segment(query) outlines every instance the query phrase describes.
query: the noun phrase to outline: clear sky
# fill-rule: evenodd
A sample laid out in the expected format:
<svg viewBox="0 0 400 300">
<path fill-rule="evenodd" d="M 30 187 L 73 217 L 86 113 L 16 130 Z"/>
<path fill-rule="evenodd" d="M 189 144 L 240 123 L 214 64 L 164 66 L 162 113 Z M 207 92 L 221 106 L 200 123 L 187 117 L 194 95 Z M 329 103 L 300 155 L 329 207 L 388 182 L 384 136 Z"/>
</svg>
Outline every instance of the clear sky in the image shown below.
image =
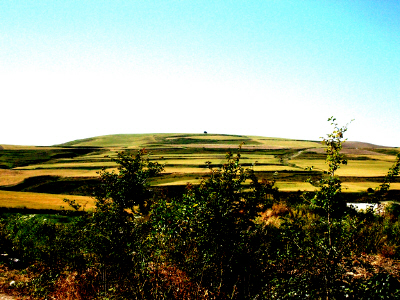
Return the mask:
<svg viewBox="0 0 400 300">
<path fill-rule="evenodd" d="M 49 145 L 101 135 L 124 133 L 213 133 L 253 135 L 317 140 L 331 130 L 327 119 L 333 115 L 342 126 L 354 119 L 347 133 L 348 139 L 390 146 L 400 146 L 400 1 L 345 0 L 296 0 L 220 1 L 216 0 L 132 1 L 1 0 L 0 5 L 0 144 Z"/>
</svg>

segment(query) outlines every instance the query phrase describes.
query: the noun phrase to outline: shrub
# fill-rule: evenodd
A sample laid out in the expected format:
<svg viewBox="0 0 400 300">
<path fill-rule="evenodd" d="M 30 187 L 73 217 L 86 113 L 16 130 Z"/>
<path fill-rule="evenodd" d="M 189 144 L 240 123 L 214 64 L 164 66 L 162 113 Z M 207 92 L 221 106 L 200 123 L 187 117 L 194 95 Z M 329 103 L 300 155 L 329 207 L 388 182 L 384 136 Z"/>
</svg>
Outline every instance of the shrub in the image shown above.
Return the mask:
<svg viewBox="0 0 400 300">
<path fill-rule="evenodd" d="M 212 169 L 209 178 L 202 181 L 199 186 L 188 186 L 187 190 L 182 199 L 175 199 L 171 201 L 161 200 L 153 206 L 152 221 L 155 225 L 155 236 L 164 247 L 165 251 L 170 262 L 188 273 L 191 278 L 219 297 L 236 298 L 247 298 L 260 292 L 262 264 L 257 254 L 260 248 L 260 228 L 254 222 L 260 212 L 271 206 L 275 192 L 274 183 L 265 181 L 259 182 L 253 171 L 240 166 L 240 152 L 235 156 L 231 153 L 226 154 L 227 162 L 219 169 Z M 244 185 L 247 179 L 251 181 L 249 186 Z"/>
</svg>

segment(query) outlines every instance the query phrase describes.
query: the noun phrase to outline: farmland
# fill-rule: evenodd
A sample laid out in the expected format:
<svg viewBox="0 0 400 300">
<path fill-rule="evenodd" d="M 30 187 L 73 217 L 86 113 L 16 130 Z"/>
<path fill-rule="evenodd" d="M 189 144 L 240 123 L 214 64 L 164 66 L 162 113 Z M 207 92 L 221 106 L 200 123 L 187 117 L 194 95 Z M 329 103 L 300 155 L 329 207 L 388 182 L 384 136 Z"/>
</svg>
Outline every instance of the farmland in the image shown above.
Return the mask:
<svg viewBox="0 0 400 300">
<path fill-rule="evenodd" d="M 40 298 L 66 299 L 72 292 L 76 299 L 235 299 L 280 299 L 288 294 L 299 294 L 301 299 L 368 299 L 372 298 L 397 299 L 400 294 L 399 273 L 400 184 L 399 179 L 400 156 L 398 149 L 348 142 L 340 155 L 342 141 L 329 135 L 328 152 L 318 142 L 225 135 L 173 135 L 161 134 L 98 137 L 51 147 L 2 147 L 0 200 L 2 204 L 0 228 L 2 259 L 7 269 L 22 260 L 27 286 L 8 272 L 3 277 L 7 278 L 0 286 L 5 291 L 8 281 L 14 280 L 17 291 Z M 381 202 L 377 211 L 357 211 L 346 203 Z M 339 165 L 340 181 L 333 173 Z M 60 279 L 36 281 L 47 276 Z"/>
<path fill-rule="evenodd" d="M 40 207 L 56 208 L 62 205 L 62 198 L 74 198 L 78 201 L 86 202 L 89 195 L 85 187 L 95 183 L 99 171 L 105 168 L 110 171 L 115 169 L 116 165 L 112 160 L 120 150 L 133 153 L 145 147 L 151 160 L 164 164 L 164 172 L 152 181 L 153 186 L 183 186 L 189 183 L 196 184 L 209 174 L 208 161 L 211 167 L 219 167 L 224 163 L 226 151 L 236 152 L 241 144 L 241 164 L 245 167 L 254 169 L 258 177 L 276 181 L 276 186 L 284 192 L 305 191 L 312 191 L 316 188 L 305 181 L 309 178 L 320 178 L 326 168 L 324 147 L 319 141 L 308 141 L 252 136 L 208 134 L 126 134 L 103 136 L 73 141 L 51 147 L 17 146 L 4 145 L 0 147 L 0 206 L 5 207 L 9 206 L 35 208 Z M 394 161 L 399 149 L 382 147 L 364 143 L 346 142 L 343 151 L 349 162 L 337 172 L 343 182 L 344 192 L 353 193 L 365 192 L 369 188 L 373 189 L 378 186 Z M 400 181 L 391 184 L 391 189 L 400 190 Z"/>
</svg>

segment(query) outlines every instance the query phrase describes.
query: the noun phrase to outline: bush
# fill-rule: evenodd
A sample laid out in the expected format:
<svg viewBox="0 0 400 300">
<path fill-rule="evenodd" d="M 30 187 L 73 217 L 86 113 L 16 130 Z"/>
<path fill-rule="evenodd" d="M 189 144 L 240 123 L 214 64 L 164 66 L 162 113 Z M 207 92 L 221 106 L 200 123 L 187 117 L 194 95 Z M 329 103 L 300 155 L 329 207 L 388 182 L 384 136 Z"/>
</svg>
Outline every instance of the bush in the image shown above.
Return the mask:
<svg viewBox="0 0 400 300">
<path fill-rule="evenodd" d="M 235 156 L 231 153 L 226 154 L 227 162 L 219 169 L 211 169 L 210 177 L 202 181 L 200 185 L 196 187 L 189 185 L 182 199 L 176 199 L 171 201 L 161 200 L 153 207 L 152 219 L 155 229 L 154 235 L 161 245 L 166 245 L 161 249 L 166 252 L 169 262 L 188 273 L 191 278 L 219 297 L 240 298 L 253 296 L 260 292 L 262 283 L 261 279 L 262 267 L 258 251 L 262 240 L 260 236 L 260 226 L 254 223 L 259 213 L 272 205 L 273 196 L 276 192 L 273 182 L 259 182 L 253 171 L 240 166 L 240 152 Z M 251 180 L 250 187 L 244 185 L 246 180 Z"/>
</svg>

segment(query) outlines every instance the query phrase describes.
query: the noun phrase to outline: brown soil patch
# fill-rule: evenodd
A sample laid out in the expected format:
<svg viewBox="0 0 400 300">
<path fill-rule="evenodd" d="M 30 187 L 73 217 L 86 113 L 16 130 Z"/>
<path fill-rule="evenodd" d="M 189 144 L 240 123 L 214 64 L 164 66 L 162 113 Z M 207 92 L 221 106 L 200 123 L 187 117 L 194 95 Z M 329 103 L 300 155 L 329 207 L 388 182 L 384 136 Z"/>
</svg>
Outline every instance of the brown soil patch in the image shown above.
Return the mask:
<svg viewBox="0 0 400 300">
<path fill-rule="evenodd" d="M 354 148 L 346 147 L 348 148 L 344 147 L 343 148 L 341 151 L 342 154 L 346 154 L 363 155 L 369 155 L 380 156 L 384 156 L 385 154 L 380 153 L 373 151 L 365 149 Z M 310 151 L 318 153 L 326 153 L 326 149 L 324 148 L 312 148 L 314 149 L 309 149 L 306 151 Z"/>
<path fill-rule="evenodd" d="M 25 297 L 20 297 L 4 294 L 0 293 L 0 300 L 18 300 L 29 299 Z"/>
<path fill-rule="evenodd" d="M 353 259 L 353 263 L 352 267 L 348 269 L 346 275 L 350 277 L 359 278 L 368 278 L 375 274 L 382 272 L 390 274 L 399 280 L 400 274 L 400 261 L 380 255 L 362 255 Z M 373 270 L 367 270 L 366 265 L 372 266 Z"/>
<path fill-rule="evenodd" d="M 372 149 L 379 148 L 385 148 L 385 146 L 376 145 L 374 144 L 361 142 L 355 141 L 347 141 L 343 144 L 343 148 L 368 148 Z"/>
<path fill-rule="evenodd" d="M 20 300 L 29 299 L 30 297 L 21 294 L 21 289 L 10 285 L 11 282 L 14 281 L 16 285 L 27 282 L 29 279 L 27 274 L 23 275 L 20 271 L 11 269 L 4 265 L 0 265 L 0 300 Z"/>
</svg>

